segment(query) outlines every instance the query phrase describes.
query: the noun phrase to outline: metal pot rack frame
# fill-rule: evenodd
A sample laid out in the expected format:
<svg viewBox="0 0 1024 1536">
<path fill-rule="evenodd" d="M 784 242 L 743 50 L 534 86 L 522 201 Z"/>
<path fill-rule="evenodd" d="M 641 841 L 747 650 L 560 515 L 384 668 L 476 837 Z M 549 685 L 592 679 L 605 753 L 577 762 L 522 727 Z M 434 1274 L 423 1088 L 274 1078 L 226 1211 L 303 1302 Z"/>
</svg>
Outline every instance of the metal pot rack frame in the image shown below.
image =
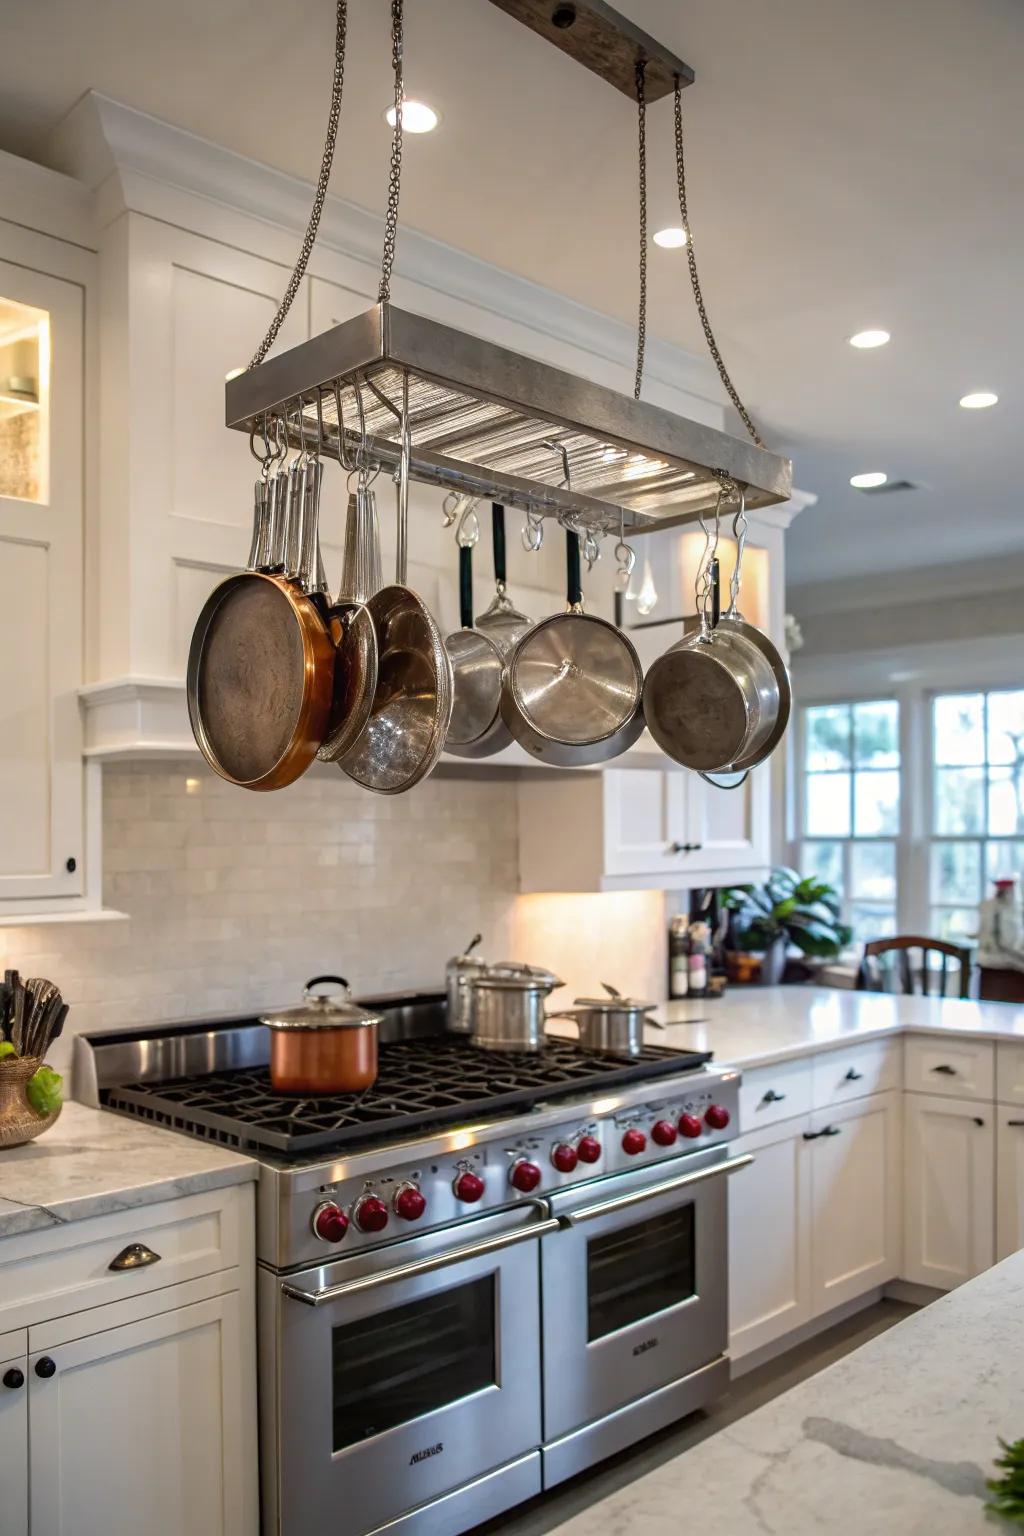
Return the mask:
<svg viewBox="0 0 1024 1536">
<path fill-rule="evenodd" d="M 292 448 L 301 449 L 316 441 L 320 450 L 350 464 L 356 455 L 390 471 L 401 466 L 404 390 L 408 390 L 409 473 L 413 480 L 523 510 L 536 518 L 572 519 L 597 531 L 638 533 L 690 523 L 715 505 L 723 473 L 744 488 L 748 510 L 787 501 L 792 491 L 791 461 L 720 431 L 389 304 L 380 304 L 226 382 L 227 427 L 257 435 L 280 423 Z M 571 488 L 565 484 L 565 458 L 570 470 Z"/>
</svg>

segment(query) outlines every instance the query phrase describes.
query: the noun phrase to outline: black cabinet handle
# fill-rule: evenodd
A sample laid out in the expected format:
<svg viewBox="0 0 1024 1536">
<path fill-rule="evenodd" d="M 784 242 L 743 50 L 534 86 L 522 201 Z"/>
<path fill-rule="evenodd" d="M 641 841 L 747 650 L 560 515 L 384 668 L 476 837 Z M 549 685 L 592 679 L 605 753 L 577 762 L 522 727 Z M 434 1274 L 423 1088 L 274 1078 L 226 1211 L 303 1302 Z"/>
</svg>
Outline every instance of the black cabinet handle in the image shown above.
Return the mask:
<svg viewBox="0 0 1024 1536">
<path fill-rule="evenodd" d="M 976 1116 L 973 1117 L 975 1125 L 982 1128 L 985 1124 L 984 1118 Z"/>
<path fill-rule="evenodd" d="M 939 1064 L 932 1068 L 933 1073 L 945 1075 L 957 1075 L 956 1070 L 953 1066 L 946 1064 Z"/>
<path fill-rule="evenodd" d="M 1005 1123 L 1010 1127 L 1019 1127 L 1024 1126 L 1024 1120 L 1020 1119 L 1010 1119 Z"/>
<path fill-rule="evenodd" d="M 43 1379 L 50 1379 L 55 1375 L 57 1368 L 55 1361 L 51 1357 L 43 1356 L 36 1362 L 34 1370 L 37 1376 Z"/>
<path fill-rule="evenodd" d="M 803 1133 L 803 1140 L 808 1141 L 823 1137 L 833 1137 L 841 1134 L 841 1127 L 827 1126 L 819 1131 L 809 1133 L 807 1132 Z"/>
<path fill-rule="evenodd" d="M 844 1079 L 846 1081 L 853 1082 L 861 1080 L 864 1075 L 851 1066 L 846 1073 Z"/>
<path fill-rule="evenodd" d="M 117 1272 L 145 1267 L 156 1263 L 160 1261 L 161 1256 L 143 1244 L 136 1242 L 127 1246 L 117 1254 L 107 1268 L 111 1271 Z"/>
<path fill-rule="evenodd" d="M 671 854 L 688 853 L 702 850 L 702 843 L 696 842 L 683 842 L 673 841 L 668 850 Z"/>
<path fill-rule="evenodd" d="M 12 1367 L 5 1372 L 2 1379 L 4 1387 L 10 1390 L 17 1390 L 24 1386 L 25 1380 L 25 1376 L 21 1369 L 16 1367 Z"/>
<path fill-rule="evenodd" d="M 780 1093 L 773 1089 L 768 1089 L 764 1094 L 761 1101 L 762 1104 L 770 1104 L 783 1101 L 786 1097 L 786 1093 Z"/>
</svg>

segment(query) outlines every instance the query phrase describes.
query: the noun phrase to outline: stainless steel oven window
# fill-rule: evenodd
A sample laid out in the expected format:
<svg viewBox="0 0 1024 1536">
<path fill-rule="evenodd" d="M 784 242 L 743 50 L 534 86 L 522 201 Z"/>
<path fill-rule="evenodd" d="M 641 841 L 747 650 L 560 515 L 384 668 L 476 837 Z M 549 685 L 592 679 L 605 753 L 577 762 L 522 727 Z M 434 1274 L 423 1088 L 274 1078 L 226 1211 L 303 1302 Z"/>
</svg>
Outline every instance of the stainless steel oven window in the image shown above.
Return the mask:
<svg viewBox="0 0 1024 1536">
<path fill-rule="evenodd" d="M 458 1286 L 332 1328 L 333 1450 L 339 1451 L 498 1384 L 495 1278 L 493 1273 Z"/>
<path fill-rule="evenodd" d="M 689 1299 L 696 1294 L 695 1204 L 689 1203 L 664 1214 L 625 1226 L 587 1241 L 587 1336 L 588 1344 Z"/>
</svg>

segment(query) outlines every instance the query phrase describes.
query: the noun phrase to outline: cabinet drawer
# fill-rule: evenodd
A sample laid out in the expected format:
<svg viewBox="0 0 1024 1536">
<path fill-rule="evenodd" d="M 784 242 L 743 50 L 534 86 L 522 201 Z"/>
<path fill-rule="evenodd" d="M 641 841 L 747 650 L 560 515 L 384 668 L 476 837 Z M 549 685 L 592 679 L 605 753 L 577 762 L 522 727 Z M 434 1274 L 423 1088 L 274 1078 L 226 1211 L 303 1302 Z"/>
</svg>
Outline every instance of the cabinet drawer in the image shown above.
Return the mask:
<svg viewBox="0 0 1024 1536">
<path fill-rule="evenodd" d="M 206 1275 L 253 1260 L 251 1252 L 243 1257 L 241 1237 L 251 1223 L 252 1187 L 246 1184 L 77 1222 L 4 1240 L 0 1245 L 0 1328 L 22 1327 Z M 158 1260 L 142 1266 L 111 1270 L 111 1263 L 133 1243 L 159 1255 Z"/>
<path fill-rule="evenodd" d="M 755 1132 L 766 1126 L 807 1113 L 811 1107 L 811 1083 L 810 1064 L 807 1059 L 744 1071 L 740 1091 L 740 1127 L 742 1136 Z"/>
<path fill-rule="evenodd" d="M 904 1040 L 905 1088 L 910 1091 L 960 1098 L 992 1100 L 994 1096 L 995 1066 L 993 1043 L 948 1036 L 909 1035 Z"/>
<path fill-rule="evenodd" d="M 1024 1044 L 998 1043 L 996 1047 L 996 1097 L 1001 1103 L 1024 1105 Z"/>
<path fill-rule="evenodd" d="M 899 1087 L 901 1080 L 901 1055 L 899 1041 L 894 1040 L 870 1042 L 822 1053 L 812 1059 L 812 1087 L 814 1108 L 822 1108 Z"/>
</svg>

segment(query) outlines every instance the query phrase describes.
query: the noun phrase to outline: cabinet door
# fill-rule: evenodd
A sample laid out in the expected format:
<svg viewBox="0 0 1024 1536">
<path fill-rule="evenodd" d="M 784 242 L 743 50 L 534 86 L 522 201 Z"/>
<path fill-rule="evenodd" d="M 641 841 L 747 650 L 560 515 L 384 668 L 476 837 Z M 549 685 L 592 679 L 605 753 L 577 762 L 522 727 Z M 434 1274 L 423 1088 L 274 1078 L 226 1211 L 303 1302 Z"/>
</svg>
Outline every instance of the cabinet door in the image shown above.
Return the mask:
<svg viewBox="0 0 1024 1536">
<path fill-rule="evenodd" d="M 993 1113 L 991 1106 L 935 1096 L 908 1093 L 905 1097 L 905 1153 L 906 1245 L 903 1279 L 949 1290 L 991 1265 L 994 1258 L 994 1185 L 995 1179 Z"/>
<path fill-rule="evenodd" d="M 82 290 L 76 285 L 0 261 L 0 568 L 4 576 L 0 620 L 0 800 L 4 813 L 0 852 L 0 900 L 80 895 L 83 889 L 83 771 L 77 689 L 82 681 L 82 501 L 83 339 Z"/>
<path fill-rule="evenodd" d="M 256 1517 L 252 1488 L 255 1469 L 244 1427 L 255 1405 L 243 1399 L 246 1380 L 239 1333 L 240 1299 L 237 1292 L 173 1310 L 30 1355 L 30 1469 L 31 1529 L 52 1536 L 137 1536 L 143 1528 L 171 1536 L 254 1536 Z M 42 1360 L 51 1360 L 56 1368 L 48 1377 L 37 1372 Z"/>
<path fill-rule="evenodd" d="M 655 769 L 609 769 L 603 773 L 604 817 L 604 872 L 608 875 L 674 875 L 685 868 L 691 850 L 687 848 L 687 813 L 688 775 L 678 772 Z"/>
<path fill-rule="evenodd" d="M 1024 1248 L 1024 1115 L 1020 1108 L 997 1108 L 996 1175 L 996 1261 L 1000 1260 Z"/>
<path fill-rule="evenodd" d="M 821 1314 L 897 1276 L 900 1266 L 901 1233 L 900 1132 L 901 1105 L 899 1093 L 884 1093 L 814 1114 L 806 1145 L 810 1151 L 813 1221 L 813 1290 L 815 1315 Z"/>
<path fill-rule="evenodd" d="M 28 1363 L 23 1354 L 14 1358 L 0 1359 L 0 1530 L 4 1536 L 28 1536 Z M 20 1374 L 21 1384 L 16 1383 Z"/>
<path fill-rule="evenodd" d="M 742 1138 L 733 1151 L 753 1154 L 755 1162 L 729 1183 L 729 1300 L 730 1354 L 735 1360 L 779 1338 L 808 1321 L 811 1311 L 809 1147 L 801 1134 L 809 1122 L 804 1117 Z"/>
<path fill-rule="evenodd" d="M 770 767 L 765 765 L 752 771 L 742 785 L 728 790 L 716 787 L 696 774 L 689 775 L 687 842 L 694 846 L 690 862 L 696 877 L 707 880 L 717 874 L 728 876 L 733 872 L 767 868 L 770 863 Z"/>
</svg>

